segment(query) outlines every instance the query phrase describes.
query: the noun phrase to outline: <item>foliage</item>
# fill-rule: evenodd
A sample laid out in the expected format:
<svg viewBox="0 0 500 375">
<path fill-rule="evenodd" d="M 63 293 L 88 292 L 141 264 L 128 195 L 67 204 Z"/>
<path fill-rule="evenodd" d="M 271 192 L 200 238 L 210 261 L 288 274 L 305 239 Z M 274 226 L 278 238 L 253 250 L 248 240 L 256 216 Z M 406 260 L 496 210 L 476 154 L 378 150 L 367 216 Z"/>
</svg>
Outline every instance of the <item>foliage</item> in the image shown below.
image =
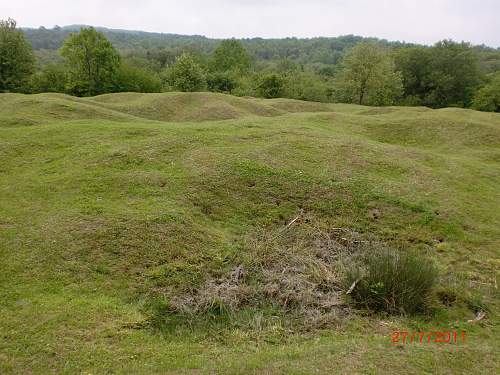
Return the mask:
<svg viewBox="0 0 500 375">
<path fill-rule="evenodd" d="M 247 52 L 240 42 L 234 39 L 222 41 L 213 54 L 213 59 L 211 63 L 212 69 L 215 71 L 227 72 L 228 71 L 236 71 L 240 73 L 246 73 L 250 68 L 250 58 Z"/>
<path fill-rule="evenodd" d="M 161 92 L 162 88 L 162 82 L 158 74 L 154 72 L 125 63 L 122 63 L 114 77 L 114 83 L 113 90 L 117 92 L 142 92 L 144 93 Z"/>
<path fill-rule="evenodd" d="M 69 71 L 69 91 L 77 95 L 87 95 L 89 96 L 101 94 L 110 91 L 113 84 L 114 75 L 120 64 L 120 56 L 110 42 L 106 39 L 104 35 L 93 28 L 81 29 L 79 33 L 73 34 L 66 40 L 60 52 L 67 62 Z"/>
<path fill-rule="evenodd" d="M 484 79 L 484 74 L 492 74 L 500 69 L 500 49 L 442 40 L 433 47 L 428 47 L 350 35 L 333 38 L 288 39 L 234 39 L 221 41 L 198 36 L 188 36 L 127 31 L 98 28 L 99 33 L 105 36 L 119 50 L 127 66 L 108 75 L 102 88 L 94 90 L 72 74 L 59 78 L 57 82 L 67 81 L 67 86 L 63 91 L 79 95 L 89 95 L 88 91 L 109 92 L 127 90 L 151 92 L 158 91 L 158 75 L 163 80 L 161 90 L 199 91 L 206 88 L 210 91 L 230 93 L 237 96 L 281 97 L 324 102 L 338 101 L 369 105 L 424 105 L 436 108 L 448 106 L 471 107 L 473 98 L 475 102 L 474 108 L 492 109 L 495 104 L 484 103 L 496 93 L 487 86 L 480 93 L 476 93 Z M 80 31 L 83 27 L 77 26 L 31 29 L 25 31 L 36 50 L 37 60 L 41 70 L 30 82 L 53 91 L 44 80 L 43 67 L 48 64 L 59 63 L 59 58 L 54 51 L 71 33 Z M 183 53 L 190 55 L 193 63 L 178 76 L 172 73 L 175 63 Z M 276 76 L 266 82 L 268 76 Z"/>
<path fill-rule="evenodd" d="M 384 311 L 390 313 L 411 314 L 424 308 L 437 278 L 437 271 L 432 263 L 418 254 L 385 249 L 374 249 L 364 254 L 360 264 L 350 265 L 347 272 L 347 287 L 354 285 L 351 295 L 357 305 L 376 311 Z"/>
<path fill-rule="evenodd" d="M 270 73 L 272 74 L 267 74 L 261 77 L 257 90 L 260 96 L 267 98 L 277 98 L 281 96 L 284 90 L 284 80 L 282 76 L 274 73 Z"/>
<path fill-rule="evenodd" d="M 24 87 L 34 70 L 35 62 L 33 51 L 31 46 L 25 38 L 24 33 L 16 28 L 16 21 L 10 18 L 6 20 L 0 20 L 0 92 L 19 91 Z"/>
<path fill-rule="evenodd" d="M 215 92 L 230 93 L 236 88 L 237 82 L 232 74 L 220 72 L 215 72 L 217 73 L 212 73 L 207 76 L 207 86 L 209 91 Z"/>
<path fill-rule="evenodd" d="M 285 74 L 283 96 L 289 98 L 308 101 L 327 102 L 332 101 L 332 90 L 333 84 L 330 79 L 312 72 L 295 71 Z"/>
<path fill-rule="evenodd" d="M 176 58 L 179 54 L 175 51 L 171 49 L 163 48 L 159 48 L 152 50 L 147 50 L 145 54 L 145 58 L 149 61 L 158 63 L 160 69 L 163 69 L 170 65 L 174 63 Z"/>
<path fill-rule="evenodd" d="M 471 100 L 474 88 L 479 84 L 479 74 L 477 58 L 469 43 L 456 43 L 452 41 L 445 40 L 437 43 L 431 50 L 429 82 L 430 89 L 424 99 L 424 104 L 434 107 L 443 107 L 453 105 L 464 107 L 469 105 Z"/>
<path fill-rule="evenodd" d="M 206 87 L 206 80 L 205 73 L 199 64 L 195 60 L 192 55 L 185 53 L 178 57 L 173 65 L 168 69 L 166 77 L 168 82 L 172 88 L 179 91 L 188 92 L 203 91 Z"/>
<path fill-rule="evenodd" d="M 428 77 L 430 73 L 430 63 L 431 55 L 427 47 L 415 46 L 416 47 L 402 48 L 395 51 L 394 56 L 397 71 L 401 72 L 403 81 L 405 102 L 409 105 L 421 105 L 428 91 Z"/>
<path fill-rule="evenodd" d="M 336 77 L 334 87 L 336 99 L 343 102 L 372 105 L 389 105 L 394 104 L 401 94 L 403 88 L 400 74 L 394 71 L 394 63 L 387 52 L 374 44 L 368 43 L 360 43 L 353 48 L 344 58 L 340 71 Z"/>
<path fill-rule="evenodd" d="M 359 42 L 366 41 L 378 42 L 384 45 L 399 46 L 399 42 L 390 42 L 374 38 L 366 38 L 350 35 L 336 37 L 299 39 L 301 38 L 271 39 L 256 38 L 237 40 L 245 49 L 253 60 L 270 61 L 276 61 L 287 58 L 302 64 L 316 63 L 335 64 L 340 60 L 345 50 L 350 48 Z M 97 28 L 121 51 L 134 51 L 148 55 L 153 59 L 163 60 L 163 66 L 167 66 L 174 61 L 175 57 L 179 56 L 182 52 L 199 53 L 206 55 L 212 54 L 221 44 L 220 40 L 212 39 L 197 35 L 191 36 L 124 30 L 118 30 L 102 28 Z M 82 26 L 74 25 L 62 27 L 31 29 L 26 29 L 25 31 L 35 50 L 56 50 L 60 48 L 67 37 L 73 32 L 79 31 Z"/>
<path fill-rule="evenodd" d="M 30 87 L 31 91 L 35 93 L 52 92 L 65 92 L 67 85 L 67 75 L 68 73 L 66 67 L 62 64 L 51 63 L 45 66 L 39 71 L 34 74 L 31 78 Z"/>
<path fill-rule="evenodd" d="M 397 69 L 402 73 L 405 90 L 405 97 L 414 99 L 415 103 L 425 105 L 436 108 L 450 106 L 456 106 L 465 107 L 470 105 L 473 93 L 479 82 L 480 74 L 477 55 L 470 45 L 466 43 L 456 43 L 445 39 L 431 48 L 423 47 L 402 48 L 395 53 Z"/>
<path fill-rule="evenodd" d="M 477 110 L 493 112 L 500 112 L 500 72 L 493 75 L 489 82 L 478 90 L 473 98 L 472 107 Z"/>
<path fill-rule="evenodd" d="M 231 94 L 236 96 L 243 97 L 256 97 L 260 95 L 257 90 L 260 82 L 260 75 L 254 72 L 247 75 L 244 75 L 237 78 L 235 88 L 231 92 Z"/>
</svg>

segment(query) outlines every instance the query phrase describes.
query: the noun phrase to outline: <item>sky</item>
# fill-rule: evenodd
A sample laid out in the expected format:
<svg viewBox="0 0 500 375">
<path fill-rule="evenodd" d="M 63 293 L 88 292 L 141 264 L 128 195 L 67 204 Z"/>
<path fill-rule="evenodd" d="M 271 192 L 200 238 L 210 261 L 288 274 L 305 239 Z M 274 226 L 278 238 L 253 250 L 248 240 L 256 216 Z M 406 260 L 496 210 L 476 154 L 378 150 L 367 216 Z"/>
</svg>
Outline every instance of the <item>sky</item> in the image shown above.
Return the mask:
<svg viewBox="0 0 500 375">
<path fill-rule="evenodd" d="M 217 38 L 265 37 L 263 38 L 334 36 L 351 34 L 426 44 L 430 44 L 443 39 L 451 39 L 500 47 L 500 0 L 301 0 L 176 0 L 16 0 L 0 0 L 0 19 L 10 17 L 15 19 L 20 27 L 30 27 L 81 24 L 113 28 L 193 35 L 202 35 Z"/>
</svg>

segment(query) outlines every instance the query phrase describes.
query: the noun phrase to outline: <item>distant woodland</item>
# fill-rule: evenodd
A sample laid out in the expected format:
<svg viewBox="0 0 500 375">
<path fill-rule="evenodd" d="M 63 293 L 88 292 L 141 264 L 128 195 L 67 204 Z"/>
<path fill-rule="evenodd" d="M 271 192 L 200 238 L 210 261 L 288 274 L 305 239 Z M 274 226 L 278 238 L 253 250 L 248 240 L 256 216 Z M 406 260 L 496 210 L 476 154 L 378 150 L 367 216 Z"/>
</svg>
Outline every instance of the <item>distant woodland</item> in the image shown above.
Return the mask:
<svg viewBox="0 0 500 375">
<path fill-rule="evenodd" d="M 91 96 L 111 92 L 213 91 L 236 95 L 270 98 L 280 97 L 323 102 L 340 102 L 379 106 L 390 105 L 426 106 L 436 108 L 452 106 L 499 112 L 500 108 L 500 49 L 447 40 L 438 41 L 432 47 L 350 35 L 330 38 L 242 39 L 219 40 L 198 36 L 189 36 L 75 26 L 32 29 L 19 29 L 14 20 L 0 21 L 0 91 L 33 93 L 48 92 L 60 92 L 78 96 Z"/>
</svg>

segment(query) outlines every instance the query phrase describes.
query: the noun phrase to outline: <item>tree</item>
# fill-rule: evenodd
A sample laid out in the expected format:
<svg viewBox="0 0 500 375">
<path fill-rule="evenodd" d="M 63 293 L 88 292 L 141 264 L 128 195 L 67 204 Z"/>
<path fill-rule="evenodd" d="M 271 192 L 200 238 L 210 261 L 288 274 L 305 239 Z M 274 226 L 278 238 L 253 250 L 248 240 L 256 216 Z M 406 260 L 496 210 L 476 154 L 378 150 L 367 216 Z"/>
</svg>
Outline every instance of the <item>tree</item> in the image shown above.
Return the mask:
<svg viewBox="0 0 500 375">
<path fill-rule="evenodd" d="M 67 84 L 67 71 L 64 65 L 60 64 L 52 63 L 47 65 L 40 71 L 36 73 L 32 76 L 31 83 L 31 92 L 35 93 L 52 92 L 65 92 Z"/>
<path fill-rule="evenodd" d="M 411 105 L 421 105 L 423 102 L 425 97 L 429 91 L 428 82 L 429 84 L 430 66 L 431 54 L 430 49 L 426 47 L 417 46 L 415 47 L 409 47 L 401 48 L 395 51 L 394 56 L 396 68 L 402 75 L 404 91 L 404 104 Z"/>
<path fill-rule="evenodd" d="M 0 92 L 18 91 L 23 88 L 34 71 L 35 65 L 35 59 L 31 45 L 25 40 L 24 33 L 20 30 L 16 29 L 16 21 L 10 18 L 7 20 L 0 20 Z"/>
<path fill-rule="evenodd" d="M 477 55 L 476 51 L 467 43 L 458 43 L 448 40 L 444 40 L 431 47 L 419 47 L 403 48 L 395 53 L 396 68 L 403 76 L 405 102 L 409 104 L 421 104 L 436 108 L 450 106 L 456 106 L 465 107 L 470 105 L 473 94 L 480 80 L 480 74 Z"/>
<path fill-rule="evenodd" d="M 217 48 L 214 53 L 212 63 L 212 70 L 222 72 L 233 71 L 237 71 L 241 73 L 246 73 L 250 68 L 250 57 L 245 49 L 239 41 L 232 39 L 230 40 L 224 40 Z"/>
<path fill-rule="evenodd" d="M 60 52 L 63 57 L 67 60 L 69 71 L 69 79 L 70 91 L 78 95 L 87 95 L 89 96 L 101 94 L 110 91 L 113 84 L 113 77 L 120 65 L 120 57 L 118 53 L 112 45 L 102 33 L 98 32 L 93 28 L 84 28 L 78 33 L 70 35 L 65 42 Z"/>
<path fill-rule="evenodd" d="M 491 81 L 478 90 L 474 96 L 472 103 L 472 107 L 477 110 L 493 112 L 500 112 L 500 72 L 496 72 L 492 77 Z"/>
<path fill-rule="evenodd" d="M 265 75 L 261 78 L 260 83 L 257 89 L 258 93 L 265 98 L 277 98 L 283 95 L 284 87 L 284 79 L 280 75 L 272 73 Z"/>
<path fill-rule="evenodd" d="M 191 55 L 184 53 L 176 59 L 176 61 L 169 69 L 167 73 L 167 80 L 174 89 L 185 92 L 194 92 L 203 90 L 206 86 L 206 80 L 204 71 Z"/>
<path fill-rule="evenodd" d="M 429 73 L 426 80 L 427 91 L 423 99 L 423 103 L 432 107 L 445 107 L 450 105 L 464 107 L 469 106 L 471 102 L 473 94 L 480 81 L 480 74 L 478 66 L 478 62 L 476 54 L 468 43 L 458 43 L 448 40 L 444 40 L 436 44 L 430 51 Z"/>
<path fill-rule="evenodd" d="M 143 92 L 145 93 L 160 92 L 162 87 L 162 83 L 160 78 L 157 73 L 141 68 L 132 65 L 127 63 L 122 63 L 115 75 L 113 91 L 120 92 Z"/>
<path fill-rule="evenodd" d="M 352 103 L 368 105 L 389 105 L 394 104 L 396 100 L 402 93 L 402 82 L 401 75 L 395 71 L 394 62 L 388 53 L 376 45 L 371 43 L 362 42 L 353 47 L 346 55 L 343 60 L 340 71 L 335 80 L 335 95 L 337 100 Z"/>
</svg>

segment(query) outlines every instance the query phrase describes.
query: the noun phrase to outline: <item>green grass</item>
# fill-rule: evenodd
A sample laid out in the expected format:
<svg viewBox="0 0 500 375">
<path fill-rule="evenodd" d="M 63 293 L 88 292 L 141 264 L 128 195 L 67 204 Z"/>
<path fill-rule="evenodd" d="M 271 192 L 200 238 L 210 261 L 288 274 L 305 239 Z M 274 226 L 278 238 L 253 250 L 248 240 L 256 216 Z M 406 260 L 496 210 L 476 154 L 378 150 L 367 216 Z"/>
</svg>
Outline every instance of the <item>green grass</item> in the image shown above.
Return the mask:
<svg viewBox="0 0 500 375">
<path fill-rule="evenodd" d="M 498 293 L 496 281 L 499 267 L 500 223 L 500 115 L 467 110 L 394 107 L 376 108 L 336 104 L 331 105 L 284 100 L 245 99 L 213 94 L 120 94 L 81 99 L 55 94 L 32 95 L 0 94 L 0 373 L 145 373 L 337 373 L 498 373 Z M 444 304 L 436 297 L 433 315 L 407 317 L 367 316 L 344 305 L 332 309 L 333 317 L 323 324 L 306 324 L 306 318 L 279 293 L 267 293 L 265 285 L 281 281 L 274 276 L 278 271 L 284 274 L 282 290 L 305 285 L 336 287 L 341 271 L 335 268 L 336 262 L 324 259 L 325 237 L 340 246 L 343 237 L 381 242 L 390 247 L 422 252 L 438 264 L 441 287 L 459 294 L 456 302 Z M 240 264 L 246 269 L 245 290 L 264 292 L 230 296 L 238 305 L 225 316 L 192 317 L 163 310 L 160 316 L 150 315 L 153 301 L 199 296 L 213 281 L 224 280 Z M 394 346 L 389 337 L 393 330 L 429 329 L 436 325 L 467 330 L 467 343 Z M 467 323 L 479 308 L 488 310 L 487 318 L 475 324 Z M 291 293 L 300 302 L 308 300 L 307 312 L 318 310 L 317 303 Z M 168 320 L 167 327 L 150 323 L 154 317 Z M 298 215 L 299 219 L 287 229 L 287 224 Z M 332 228 L 343 228 L 345 235 Z"/>
</svg>

